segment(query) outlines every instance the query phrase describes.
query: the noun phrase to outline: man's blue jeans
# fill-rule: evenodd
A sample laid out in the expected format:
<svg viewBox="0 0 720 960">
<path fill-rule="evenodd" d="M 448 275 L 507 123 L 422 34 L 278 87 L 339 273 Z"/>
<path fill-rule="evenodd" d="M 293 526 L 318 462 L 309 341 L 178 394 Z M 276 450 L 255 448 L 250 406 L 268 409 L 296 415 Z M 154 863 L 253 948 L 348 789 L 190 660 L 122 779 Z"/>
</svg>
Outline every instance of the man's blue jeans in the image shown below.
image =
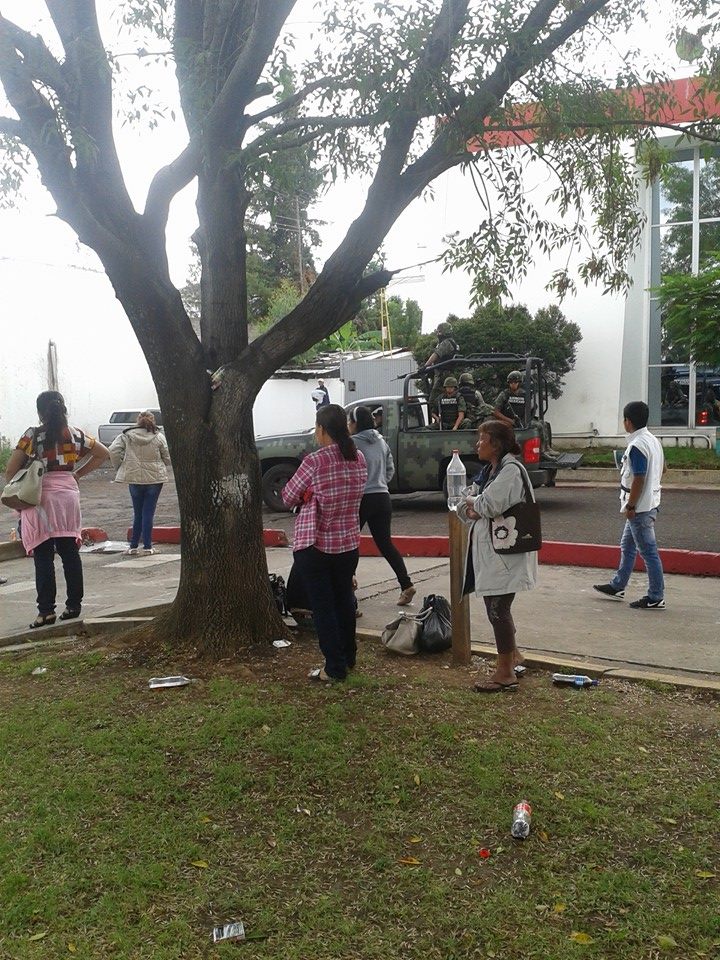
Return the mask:
<svg viewBox="0 0 720 960">
<path fill-rule="evenodd" d="M 610 583 L 613 588 L 623 591 L 630 580 L 638 550 L 646 566 L 649 581 L 648 596 L 651 601 L 657 601 L 664 598 L 664 582 L 662 565 L 657 548 L 655 532 L 655 522 L 658 512 L 657 508 L 648 511 L 637 513 L 633 519 L 626 522 L 620 544 L 621 552 L 620 566 Z"/>
<path fill-rule="evenodd" d="M 131 548 L 137 548 L 142 535 L 144 549 L 150 549 L 152 545 L 152 533 L 155 510 L 163 483 L 147 484 L 137 484 L 129 483 L 129 490 L 133 505 L 134 515 L 132 534 L 130 544 Z"/>
</svg>

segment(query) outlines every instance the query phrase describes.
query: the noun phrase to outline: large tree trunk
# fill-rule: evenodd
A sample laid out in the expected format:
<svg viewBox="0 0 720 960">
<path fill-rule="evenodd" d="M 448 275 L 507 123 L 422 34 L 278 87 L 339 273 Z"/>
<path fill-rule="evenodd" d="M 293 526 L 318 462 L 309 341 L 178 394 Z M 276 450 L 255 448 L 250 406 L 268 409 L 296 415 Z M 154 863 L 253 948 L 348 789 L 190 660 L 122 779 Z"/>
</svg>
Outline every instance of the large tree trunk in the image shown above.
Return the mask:
<svg viewBox="0 0 720 960">
<path fill-rule="evenodd" d="M 182 537 L 181 575 L 177 595 L 169 611 L 157 625 L 173 646 L 193 647 L 202 655 L 217 657 L 230 655 L 254 643 L 267 643 L 284 635 L 285 627 L 269 592 L 267 564 L 262 539 L 262 510 L 259 466 L 254 444 L 251 407 L 247 404 L 238 429 L 226 430 L 218 421 L 204 422 L 199 414 L 191 416 L 189 410 L 182 430 L 171 432 L 171 446 L 180 510 Z"/>
</svg>

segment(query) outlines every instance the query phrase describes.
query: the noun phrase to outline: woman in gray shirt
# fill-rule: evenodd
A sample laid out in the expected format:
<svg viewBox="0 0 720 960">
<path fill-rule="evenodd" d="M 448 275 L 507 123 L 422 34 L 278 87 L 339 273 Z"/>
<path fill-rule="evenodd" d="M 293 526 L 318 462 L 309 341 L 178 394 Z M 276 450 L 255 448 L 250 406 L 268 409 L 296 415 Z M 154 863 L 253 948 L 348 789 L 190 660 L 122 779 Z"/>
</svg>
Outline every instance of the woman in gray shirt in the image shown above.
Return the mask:
<svg viewBox="0 0 720 960">
<path fill-rule="evenodd" d="M 391 539 L 392 504 L 388 489 L 388 481 L 392 479 L 395 471 L 393 458 L 389 447 L 384 439 L 373 427 L 373 415 L 367 407 L 359 406 L 352 409 L 348 416 L 348 427 L 357 447 L 364 455 L 368 471 L 368 477 L 360 507 L 360 529 L 367 523 L 374 541 L 383 556 L 391 566 L 398 580 L 401 592 L 397 604 L 401 606 L 410 604 L 416 592 L 403 559 Z"/>
</svg>

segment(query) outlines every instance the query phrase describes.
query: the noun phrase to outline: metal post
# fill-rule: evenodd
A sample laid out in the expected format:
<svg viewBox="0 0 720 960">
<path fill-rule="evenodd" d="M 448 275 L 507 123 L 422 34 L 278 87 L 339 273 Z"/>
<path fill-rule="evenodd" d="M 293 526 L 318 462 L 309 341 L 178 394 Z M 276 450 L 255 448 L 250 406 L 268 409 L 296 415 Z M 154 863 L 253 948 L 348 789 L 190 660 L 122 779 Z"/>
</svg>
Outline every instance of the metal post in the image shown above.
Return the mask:
<svg viewBox="0 0 720 960">
<path fill-rule="evenodd" d="M 467 539 L 467 528 L 452 509 L 448 514 L 449 528 L 450 581 L 450 595 L 452 626 L 452 651 L 454 664 L 468 666 L 471 660 L 469 598 L 462 595 L 464 580 L 464 568 Z"/>
</svg>

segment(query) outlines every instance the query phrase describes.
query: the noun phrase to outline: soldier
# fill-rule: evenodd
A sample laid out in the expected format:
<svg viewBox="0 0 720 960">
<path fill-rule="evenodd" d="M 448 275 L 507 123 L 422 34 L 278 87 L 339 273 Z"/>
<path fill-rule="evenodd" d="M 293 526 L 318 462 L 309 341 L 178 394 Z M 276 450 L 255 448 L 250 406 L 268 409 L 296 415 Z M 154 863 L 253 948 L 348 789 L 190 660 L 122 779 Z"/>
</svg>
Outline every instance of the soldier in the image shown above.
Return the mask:
<svg viewBox="0 0 720 960">
<path fill-rule="evenodd" d="M 466 371 L 459 377 L 459 394 L 465 401 L 467 409 L 465 417 L 462 422 L 461 429 L 475 429 L 483 421 L 493 416 L 493 407 L 485 402 L 481 393 L 476 387 L 473 375 Z"/>
<path fill-rule="evenodd" d="M 523 378 L 522 372 L 514 370 L 507 375 L 507 389 L 502 391 L 495 400 L 495 407 L 493 411 L 493 417 L 512 427 L 525 425 L 525 392 L 521 385 Z"/>
<path fill-rule="evenodd" d="M 441 323 L 436 330 L 437 343 L 432 353 L 419 369 L 421 372 L 427 367 L 455 357 L 459 351 L 459 346 L 452 336 L 452 326 L 448 323 Z M 443 371 L 434 371 L 433 376 L 433 381 L 431 385 L 428 377 L 424 377 L 421 382 L 425 393 L 429 395 L 428 401 L 430 409 L 434 409 L 440 396 Z"/>
<path fill-rule="evenodd" d="M 458 380 L 454 377 L 447 377 L 443 384 L 443 395 L 440 399 L 437 406 L 438 412 L 433 414 L 432 429 L 451 430 L 458 430 L 466 416 L 467 409 L 465 400 L 458 394 Z"/>
</svg>

